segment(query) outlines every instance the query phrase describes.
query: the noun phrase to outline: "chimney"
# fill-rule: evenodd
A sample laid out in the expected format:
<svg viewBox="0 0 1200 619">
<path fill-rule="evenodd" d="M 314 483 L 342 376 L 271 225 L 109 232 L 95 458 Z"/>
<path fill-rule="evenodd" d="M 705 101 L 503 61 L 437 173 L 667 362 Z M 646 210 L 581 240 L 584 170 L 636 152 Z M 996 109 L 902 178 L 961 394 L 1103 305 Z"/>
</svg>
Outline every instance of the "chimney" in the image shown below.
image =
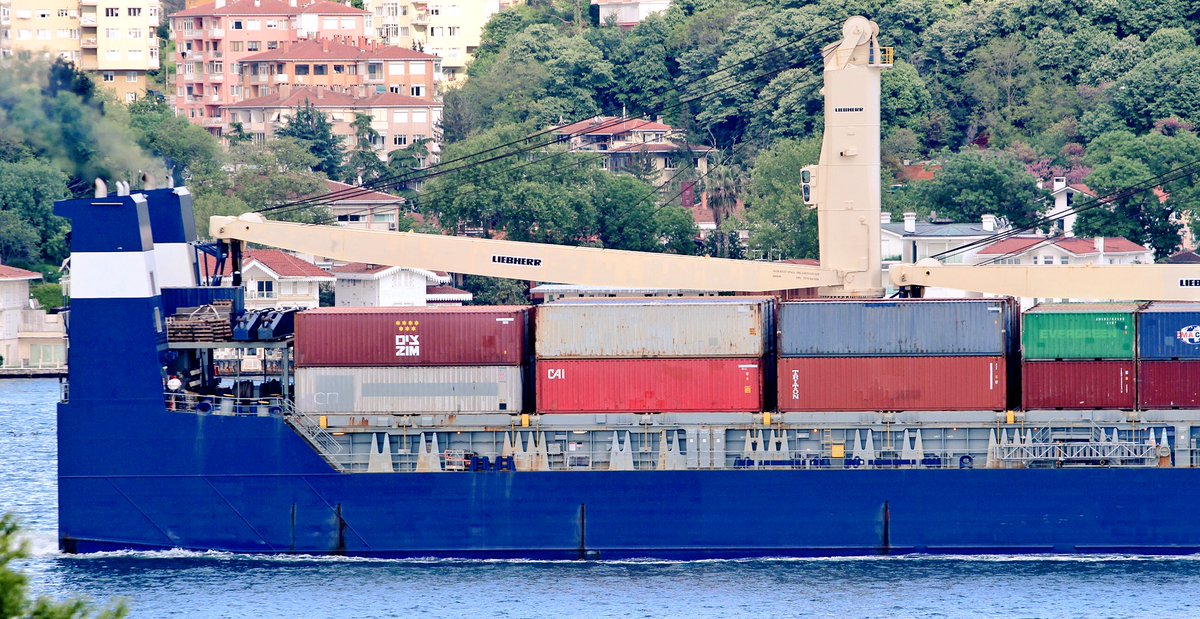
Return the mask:
<svg viewBox="0 0 1200 619">
<path fill-rule="evenodd" d="M 289 0 L 289 6 L 293 8 L 296 8 L 297 6 L 297 0 Z"/>
<path fill-rule="evenodd" d="M 881 224 L 891 224 L 891 212 L 882 211 L 880 215 L 880 220 Z"/>
<path fill-rule="evenodd" d="M 367 98 L 367 92 L 365 84 L 358 84 L 356 87 L 357 98 Z"/>
<path fill-rule="evenodd" d="M 1097 264 L 1103 264 L 1104 260 L 1105 242 L 1105 237 L 1102 236 L 1095 239 L 1095 244 L 1096 250 L 1098 254 L 1097 260 Z"/>
<path fill-rule="evenodd" d="M 225 7 L 226 1 L 224 0 L 215 0 L 215 3 L 214 8 L 216 9 L 220 9 Z"/>
<path fill-rule="evenodd" d="M 327 53 L 329 52 L 329 40 L 324 38 L 321 41 L 322 52 Z"/>
<path fill-rule="evenodd" d="M 323 99 L 324 97 L 324 88 L 319 86 L 316 89 L 316 95 L 318 99 Z"/>
<path fill-rule="evenodd" d="M 253 5 L 254 3 L 254 7 L 258 8 L 261 7 L 261 0 L 254 0 Z"/>
<path fill-rule="evenodd" d="M 903 214 L 904 222 L 904 231 L 907 233 L 915 233 L 916 229 L 916 212 L 906 212 Z"/>
<path fill-rule="evenodd" d="M 1053 177 L 1053 192 L 1056 192 L 1066 187 L 1066 181 L 1065 177 Z"/>
<path fill-rule="evenodd" d="M 996 217 L 991 214 L 983 214 L 982 217 L 982 227 L 984 231 L 989 232 L 995 232 Z"/>
</svg>

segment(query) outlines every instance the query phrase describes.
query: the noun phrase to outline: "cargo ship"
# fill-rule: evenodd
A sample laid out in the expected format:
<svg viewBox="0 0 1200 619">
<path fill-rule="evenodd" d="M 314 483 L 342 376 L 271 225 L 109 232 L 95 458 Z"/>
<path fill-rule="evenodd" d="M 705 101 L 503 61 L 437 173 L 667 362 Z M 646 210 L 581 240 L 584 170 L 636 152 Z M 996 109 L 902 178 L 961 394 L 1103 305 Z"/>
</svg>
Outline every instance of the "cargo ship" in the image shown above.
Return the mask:
<svg viewBox="0 0 1200 619">
<path fill-rule="evenodd" d="M 1200 553 L 1200 531 L 1193 513 L 1200 484 L 1196 447 L 1200 424 L 1200 305 L 1161 300 L 1188 297 L 1167 289 L 1127 303 L 1040 305 L 1022 314 L 1013 298 L 880 299 L 878 230 L 861 223 L 878 219 L 878 70 L 890 63 L 890 51 L 876 46 L 874 25 L 858 17 L 847 22 L 843 41 L 826 49 L 826 144 L 817 173 L 801 177 L 821 211 L 823 269 L 810 271 L 770 264 L 436 237 L 331 230 L 245 217 L 210 222 L 217 244 L 197 243 L 190 195 L 185 188 L 98 188 L 95 198 L 61 201 L 54 210 L 72 224 L 69 373 L 58 409 L 59 546 L 66 552 L 172 549 L 394 557 L 584 559 L 866 555 L 906 553 Z M 533 307 L 402 307 L 248 311 L 238 277 L 240 244 L 246 240 L 360 260 L 579 284 L 647 282 L 765 291 L 804 283 L 838 298 L 783 303 L 769 296 L 565 300 Z M 273 371 L 244 375 L 218 372 L 217 350 L 268 350 L 279 360 Z M 232 280 L 208 278 L 198 267 L 200 252 L 230 264 Z M 892 279 L 944 276 L 934 265 Z M 829 243 L 833 229 L 861 243 Z"/>
</svg>

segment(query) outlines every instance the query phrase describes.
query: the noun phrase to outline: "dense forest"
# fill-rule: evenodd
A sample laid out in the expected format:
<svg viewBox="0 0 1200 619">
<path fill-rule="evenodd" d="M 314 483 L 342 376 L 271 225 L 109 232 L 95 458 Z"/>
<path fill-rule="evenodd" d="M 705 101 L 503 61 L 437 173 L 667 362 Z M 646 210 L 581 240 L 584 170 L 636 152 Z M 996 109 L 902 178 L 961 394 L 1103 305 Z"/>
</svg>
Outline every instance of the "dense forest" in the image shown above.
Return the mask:
<svg viewBox="0 0 1200 619">
<path fill-rule="evenodd" d="M 200 217 L 259 209 L 321 192 L 323 177 L 373 184 L 405 194 L 430 228 L 520 239 L 656 251 L 793 258 L 816 257 L 815 220 L 797 196 L 797 168 L 814 162 L 820 147 L 820 47 L 836 41 L 846 16 L 864 14 L 879 23 L 881 44 L 896 47 L 896 66 L 883 74 L 884 208 L 893 212 L 916 211 L 924 217 L 971 220 L 990 212 L 1017 224 L 1032 222 L 1047 201 L 1036 180 L 1062 175 L 1104 195 L 1198 159 L 1200 111 L 1200 2 L 1189 0 L 852 0 L 801 2 L 754 0 L 682 0 L 628 31 L 597 22 L 595 8 L 577 0 L 534 0 L 493 16 L 464 85 L 445 90 L 440 159 L 448 163 L 419 171 L 429 153 L 418 143 L 381 162 L 370 151 L 370 123 L 361 117 L 350 139 L 336 140 L 321 112 L 300 108 L 278 139 L 255 145 L 235 129 L 225 145 L 172 113 L 166 101 L 152 95 L 128 106 L 113 100 L 68 64 L 46 65 L 21 57 L 0 63 L 0 261 L 52 274 L 65 255 L 65 223 L 50 214 L 54 199 L 88 194 L 93 177 L 134 180 L 141 171 L 175 175 L 193 188 Z M 597 156 L 545 144 L 547 127 L 596 116 L 623 114 L 664 120 L 685 132 L 680 171 L 659 188 L 644 169 L 614 176 L 599 169 Z M 1161 257 L 1178 249 L 1180 228 L 1200 205 L 1192 177 L 1184 177 L 1083 214 L 1078 233 L 1119 235 L 1152 245 Z M 701 183 L 723 232 L 704 245 L 692 241 L 697 232 L 679 198 L 684 183 Z M 900 175 L 902 162 L 931 162 L 939 167 L 934 181 L 905 183 Z M 329 214 L 318 205 L 276 211 L 278 216 L 304 221 L 325 221 Z M 695 146 L 714 147 L 707 175 L 694 169 Z M 732 230 L 750 229 L 750 248 L 740 247 Z"/>
</svg>

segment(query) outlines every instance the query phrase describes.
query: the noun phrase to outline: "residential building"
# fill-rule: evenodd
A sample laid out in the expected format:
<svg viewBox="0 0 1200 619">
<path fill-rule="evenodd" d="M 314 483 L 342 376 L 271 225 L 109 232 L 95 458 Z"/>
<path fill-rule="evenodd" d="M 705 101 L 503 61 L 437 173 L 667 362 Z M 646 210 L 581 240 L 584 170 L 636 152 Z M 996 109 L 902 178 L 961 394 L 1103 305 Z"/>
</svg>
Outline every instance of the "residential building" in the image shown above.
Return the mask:
<svg viewBox="0 0 1200 619">
<path fill-rule="evenodd" d="M 890 212 L 881 214 L 881 254 L 886 275 L 888 265 L 896 263 L 912 263 L 992 236 L 1009 228 L 994 215 L 984 215 L 978 223 L 941 223 L 919 222 L 915 213 L 905 213 L 903 222 L 892 222 Z M 946 264 L 971 264 L 978 247 L 943 258 Z"/>
<path fill-rule="evenodd" d="M 385 44 L 423 51 L 441 57 L 446 80 L 450 82 L 465 78 L 466 67 L 477 51 L 484 26 L 495 13 L 522 2 L 518 0 L 365 0 L 365 8 L 373 12 L 376 33 Z"/>
<path fill-rule="evenodd" d="M 983 246 L 974 255 L 972 264 L 985 263 L 1003 265 L 1111 265 L 1150 264 L 1154 262 L 1153 250 L 1121 237 L 1102 237 L 1094 238 L 1066 237 L 1022 236 L 1002 240 Z"/>
<path fill-rule="evenodd" d="M 192 3 L 184 10 L 170 16 L 171 33 L 176 46 L 176 113 L 220 136 L 228 128 L 222 106 L 253 96 L 243 93 L 239 72 L 243 58 L 267 51 L 277 50 L 286 42 L 294 42 L 302 38 L 339 37 L 359 38 L 373 32 L 371 13 L 329 0 L 217 0 L 203 4 Z"/>
<path fill-rule="evenodd" d="M 1073 213 L 1068 214 L 1070 210 L 1076 207 L 1079 201 L 1096 198 L 1095 194 L 1085 185 L 1081 183 L 1068 183 L 1065 177 L 1053 177 L 1050 188 L 1043 187 L 1043 183 L 1039 181 L 1039 188 L 1050 189 L 1053 205 L 1045 215 L 1052 217 L 1063 216 L 1053 224 L 1056 229 L 1069 237 L 1074 236 L 1073 229 L 1078 215 Z"/>
<path fill-rule="evenodd" d="M 440 81 L 441 60 L 436 56 L 400 47 L 380 45 L 366 38 L 337 37 L 283 42 L 278 48 L 245 57 L 240 66 L 242 94 L 245 98 L 262 97 L 278 92 L 281 86 L 292 87 L 308 86 L 321 87 L 340 92 L 352 92 L 365 85 L 367 92 L 372 94 L 393 93 L 433 101 L 435 96 L 435 84 Z"/>
<path fill-rule="evenodd" d="M 321 87 L 307 87 L 293 88 L 281 84 L 273 94 L 225 105 L 228 121 L 241 123 L 243 130 L 259 141 L 271 136 L 284 125 L 297 108 L 307 103 L 329 116 L 335 135 L 350 138 L 355 134 L 352 125 L 356 114 L 369 114 L 372 118 L 372 127 L 380 134 L 374 145 L 381 158 L 386 159 L 389 153 L 419 140 L 434 137 L 442 112 L 441 103 L 388 92 L 380 94 L 367 94 L 365 87 L 358 87 L 355 93 L 337 92 Z M 431 143 L 427 147 L 434 156 L 438 150 L 437 143 Z"/>
<path fill-rule="evenodd" d="M 50 314 L 35 306 L 30 297 L 30 283 L 42 279 L 41 274 L 5 265 L 0 265 L 0 367 L 37 368 L 56 368 L 65 366 L 65 328 L 60 315 Z"/>
<path fill-rule="evenodd" d="M 327 179 L 325 194 L 331 197 L 327 206 L 339 226 L 370 230 L 394 231 L 398 229 L 397 223 L 404 217 L 419 218 L 419 214 L 410 211 L 404 198 L 387 193 L 356 187 L 352 185 Z"/>
<path fill-rule="evenodd" d="M 246 309 L 283 308 L 314 308 L 319 306 L 320 284 L 332 284 L 336 279 L 327 272 L 304 260 L 280 250 L 249 250 L 243 262 L 242 274 L 245 290 Z"/>
<path fill-rule="evenodd" d="M 652 14 L 666 11 L 670 5 L 670 0 L 591 0 L 591 4 L 599 6 L 599 24 L 604 25 L 614 25 L 629 30 Z"/>
<path fill-rule="evenodd" d="M 160 0 L 0 0 L 0 58 L 20 53 L 28 53 L 48 58 L 62 58 L 74 62 L 77 67 L 93 77 L 98 85 L 115 93 L 119 100 L 131 102 L 147 90 L 147 71 L 157 70 L 160 65 L 157 31 L 161 14 Z"/>
<path fill-rule="evenodd" d="M 335 306 L 343 307 L 424 306 L 434 304 L 461 304 L 472 300 L 473 294 L 451 286 L 451 277 L 445 273 L 413 268 L 356 263 L 332 267 L 331 271 L 337 280 L 335 288 Z"/>
</svg>

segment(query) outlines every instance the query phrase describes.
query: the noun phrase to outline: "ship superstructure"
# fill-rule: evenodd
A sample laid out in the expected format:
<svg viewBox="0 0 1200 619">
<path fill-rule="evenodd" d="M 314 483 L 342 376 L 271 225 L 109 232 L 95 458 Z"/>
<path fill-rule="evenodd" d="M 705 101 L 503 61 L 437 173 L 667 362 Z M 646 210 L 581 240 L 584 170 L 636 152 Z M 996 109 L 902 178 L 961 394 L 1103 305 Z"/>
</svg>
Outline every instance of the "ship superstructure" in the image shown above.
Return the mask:
<svg viewBox="0 0 1200 619">
<path fill-rule="evenodd" d="M 55 213 L 73 220 L 69 379 L 59 409 L 60 541 L 64 551 L 173 548 L 395 556 L 594 558 L 865 554 L 900 552 L 1200 552 L 1200 528 L 1194 526 L 1200 375 L 1193 359 L 1200 314 L 1192 305 L 1161 303 L 1040 307 L 1022 318 L 1011 299 L 879 299 L 878 72 L 892 62 L 868 19 L 851 18 L 839 43 L 826 47 L 826 131 L 821 164 L 803 172 L 804 191 L 821 214 L 822 268 L 282 224 L 253 216 L 213 219 L 212 230 L 226 245 L 207 249 L 231 264 L 234 280 L 217 285 L 199 272 L 190 195 L 182 188 L 98 191 L 95 198 L 60 202 Z M 247 312 L 236 277 L 243 241 L 351 260 L 569 283 L 757 291 L 816 286 L 837 299 L 780 304 L 764 297 L 576 300 L 535 307 L 332 309 Z M 1146 300 L 1189 298 L 1190 289 L 1128 283 L 1108 297 Z M 261 372 L 245 375 L 219 360 L 226 349 L 265 349 Z M 951 269 L 930 264 L 893 276 L 907 287 Z M 1143 280 L 1187 279 L 1180 271 L 1147 266 Z M 1022 279 L 1013 275 L 1000 292 L 1019 294 Z"/>
</svg>

